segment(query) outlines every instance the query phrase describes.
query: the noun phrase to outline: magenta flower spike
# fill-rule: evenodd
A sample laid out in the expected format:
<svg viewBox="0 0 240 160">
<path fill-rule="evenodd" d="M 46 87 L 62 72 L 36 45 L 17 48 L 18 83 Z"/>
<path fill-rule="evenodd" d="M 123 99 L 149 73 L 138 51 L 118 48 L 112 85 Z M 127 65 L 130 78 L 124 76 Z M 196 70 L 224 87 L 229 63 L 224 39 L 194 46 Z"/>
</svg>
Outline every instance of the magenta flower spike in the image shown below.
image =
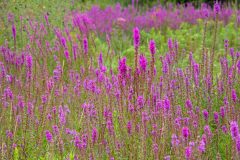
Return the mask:
<svg viewBox="0 0 240 160">
<path fill-rule="evenodd" d="M 83 46 L 84 54 L 87 55 L 88 53 L 88 39 L 85 37 L 83 40 Z"/>
<path fill-rule="evenodd" d="M 51 132 L 48 130 L 45 131 L 46 138 L 49 144 L 50 143 L 54 140 L 53 139 Z"/>
<path fill-rule="evenodd" d="M 12 25 L 12 35 L 14 39 L 15 42 L 16 40 L 16 27 L 14 23 Z"/>
<path fill-rule="evenodd" d="M 232 121 L 230 124 L 230 132 L 233 139 L 234 139 L 239 135 L 239 131 L 238 124 L 236 121 Z"/>
<path fill-rule="evenodd" d="M 135 50 L 138 50 L 140 43 L 140 32 L 138 28 L 136 26 L 133 31 L 133 38 Z"/>
<path fill-rule="evenodd" d="M 65 50 L 64 53 L 66 59 L 68 60 L 70 58 L 69 53 L 69 51 L 67 50 Z"/>
<path fill-rule="evenodd" d="M 145 72 L 147 71 L 147 66 L 148 64 L 147 59 L 142 53 L 139 58 L 139 64 L 142 71 Z"/>
<path fill-rule="evenodd" d="M 187 147 L 185 150 L 185 156 L 187 160 L 189 160 L 191 158 L 192 152 L 192 148 L 191 147 Z"/>
<path fill-rule="evenodd" d="M 182 130 L 182 136 L 186 139 L 188 139 L 189 135 L 190 137 L 190 132 L 188 127 L 183 127 Z"/>
<path fill-rule="evenodd" d="M 155 42 L 154 40 L 150 40 L 149 45 L 149 49 L 151 54 L 154 55 L 156 53 L 156 49 Z"/>
<path fill-rule="evenodd" d="M 236 91 L 235 89 L 232 89 L 232 100 L 235 104 L 237 100 L 237 96 Z"/>
<path fill-rule="evenodd" d="M 92 142 L 93 144 L 96 143 L 98 137 L 98 133 L 96 128 L 93 128 L 92 131 Z"/>
<path fill-rule="evenodd" d="M 217 1 L 214 5 L 214 12 L 216 15 L 219 14 L 220 10 L 220 5 Z"/>
</svg>

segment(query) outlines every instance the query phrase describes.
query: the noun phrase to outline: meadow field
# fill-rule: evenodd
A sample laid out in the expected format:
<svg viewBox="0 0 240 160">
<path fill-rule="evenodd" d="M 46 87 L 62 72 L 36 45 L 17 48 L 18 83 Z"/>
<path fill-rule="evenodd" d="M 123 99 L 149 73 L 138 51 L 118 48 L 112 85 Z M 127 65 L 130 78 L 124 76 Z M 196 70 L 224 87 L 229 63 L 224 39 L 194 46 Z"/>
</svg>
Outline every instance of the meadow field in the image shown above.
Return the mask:
<svg viewBox="0 0 240 160">
<path fill-rule="evenodd" d="M 176 1 L 154 0 L 65 0 L 1 0 L 0 5 L 0 151 L 0 160 L 110 160 L 223 160 L 240 160 L 240 58 L 240 18 L 239 1 L 216 2 L 207 4 L 203 0 L 186 3 Z"/>
</svg>

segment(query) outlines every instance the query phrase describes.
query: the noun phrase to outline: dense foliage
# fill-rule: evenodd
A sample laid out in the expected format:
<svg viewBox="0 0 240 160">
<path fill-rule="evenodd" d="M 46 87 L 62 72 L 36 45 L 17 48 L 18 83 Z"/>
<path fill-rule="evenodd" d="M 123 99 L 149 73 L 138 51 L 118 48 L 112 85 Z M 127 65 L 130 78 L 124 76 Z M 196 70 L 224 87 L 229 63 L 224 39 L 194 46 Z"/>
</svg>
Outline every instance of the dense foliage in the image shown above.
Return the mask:
<svg viewBox="0 0 240 160">
<path fill-rule="evenodd" d="M 36 5 L 36 11 L 32 10 L 36 15 L 8 13 L 2 18 L 0 44 L 0 152 L 0 159 L 112 159 L 188 159 L 240 159 L 240 149 L 239 116 L 240 110 L 240 54 L 239 49 L 240 11 L 233 8 L 215 3 L 213 9 L 204 3 L 198 8 L 194 8 L 192 4 L 182 5 L 155 6 L 146 10 L 133 6 L 123 7 L 119 4 L 102 8 L 95 5 L 83 9 L 80 4 L 70 4 L 66 2 L 59 2 L 59 6 L 66 4 L 64 11 L 60 13 L 52 5 L 52 12 L 38 13 Z M 18 9 L 23 13 L 28 10 Z"/>
</svg>

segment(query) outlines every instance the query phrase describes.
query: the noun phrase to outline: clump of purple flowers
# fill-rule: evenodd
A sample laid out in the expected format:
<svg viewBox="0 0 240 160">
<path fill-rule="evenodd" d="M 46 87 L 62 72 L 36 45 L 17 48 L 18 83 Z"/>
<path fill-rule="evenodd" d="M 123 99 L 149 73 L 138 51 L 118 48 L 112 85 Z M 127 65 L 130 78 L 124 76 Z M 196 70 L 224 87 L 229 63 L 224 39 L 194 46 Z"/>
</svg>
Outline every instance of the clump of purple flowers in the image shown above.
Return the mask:
<svg viewBox="0 0 240 160">
<path fill-rule="evenodd" d="M 61 28 L 52 26 L 49 15 L 44 15 L 44 22 L 29 20 L 26 24 L 21 16 L 22 25 L 17 25 L 12 14 L 8 15 L 8 23 L 10 30 L 9 40 L 0 46 L 0 124 L 1 134 L 1 159 L 11 159 L 18 154 L 19 159 L 23 159 L 47 157 L 59 159 L 146 159 L 169 160 L 178 157 L 182 159 L 218 159 L 222 158 L 231 159 L 240 159 L 239 109 L 240 55 L 238 50 L 232 46 L 233 40 L 217 41 L 218 22 L 224 20 L 228 21 L 232 13 L 227 8 L 215 2 L 213 9 L 204 4 L 198 9 L 189 4 L 184 7 L 169 5 L 165 7 L 157 6 L 148 11 L 138 12 L 138 1 L 133 1 L 132 7 L 122 8 L 119 4 L 101 9 L 96 6 L 85 12 L 72 11 L 70 15 L 66 15 L 66 24 Z M 202 44 L 196 44 L 190 40 L 188 44 L 182 44 L 178 40 L 168 37 L 163 37 L 166 44 L 159 44 L 158 39 L 145 38 L 147 33 L 150 29 L 163 30 L 167 27 L 177 29 L 181 23 L 186 22 L 199 25 L 198 19 L 204 19 L 205 36 L 209 35 L 208 25 L 214 23 L 215 39 L 222 47 L 219 53 L 215 47 L 215 41 L 211 44 L 207 41 Z M 120 38 L 119 34 L 131 37 L 130 49 L 123 53 L 118 50 L 121 43 L 113 41 Z M 18 39 L 24 29 L 26 36 L 21 47 Z M 197 54 L 191 50 L 196 46 Z M 213 47 L 210 52 L 209 46 Z"/>
</svg>

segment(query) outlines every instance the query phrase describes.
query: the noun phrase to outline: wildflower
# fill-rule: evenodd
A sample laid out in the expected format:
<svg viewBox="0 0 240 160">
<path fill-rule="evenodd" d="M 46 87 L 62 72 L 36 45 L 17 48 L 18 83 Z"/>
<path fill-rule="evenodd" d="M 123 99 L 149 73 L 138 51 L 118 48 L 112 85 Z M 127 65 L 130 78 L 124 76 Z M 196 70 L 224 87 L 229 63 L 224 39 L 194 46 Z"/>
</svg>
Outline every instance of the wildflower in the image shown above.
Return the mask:
<svg viewBox="0 0 240 160">
<path fill-rule="evenodd" d="M 168 41 L 168 47 L 170 51 L 173 47 L 173 43 L 171 38 L 169 38 Z"/>
<path fill-rule="evenodd" d="M 229 46 L 229 40 L 224 40 L 224 46 L 226 50 Z"/>
<path fill-rule="evenodd" d="M 158 148 L 159 150 L 158 145 L 159 144 L 154 143 L 153 146 L 153 150 L 156 157 L 158 154 Z"/>
<path fill-rule="evenodd" d="M 170 156 L 168 155 L 164 157 L 164 160 L 170 160 Z"/>
<path fill-rule="evenodd" d="M 136 28 L 138 27 L 134 28 L 133 33 L 133 37 L 135 50 L 138 50 L 140 43 L 140 32 L 138 28 Z"/>
<path fill-rule="evenodd" d="M 214 112 L 214 119 L 216 124 L 220 123 L 219 122 L 219 116 L 218 112 Z"/>
<path fill-rule="evenodd" d="M 32 57 L 29 53 L 26 57 L 26 64 L 27 74 L 27 78 L 30 79 L 31 79 L 32 75 Z"/>
<path fill-rule="evenodd" d="M 240 74 L 240 59 L 237 64 L 237 66 L 239 74 Z"/>
<path fill-rule="evenodd" d="M 11 24 L 14 20 L 14 14 L 13 13 L 9 13 L 8 16 L 8 22 L 11 22 Z"/>
<path fill-rule="evenodd" d="M 13 137 L 13 133 L 9 130 L 7 130 L 6 133 L 7 138 L 12 139 Z"/>
<path fill-rule="evenodd" d="M 209 136 L 207 137 L 212 137 L 212 133 L 210 128 L 207 124 L 205 127 L 204 125 L 204 131 L 205 135 Z"/>
<path fill-rule="evenodd" d="M 147 68 L 147 63 L 148 63 L 146 58 L 142 53 L 139 58 L 139 63 L 142 71 L 146 72 Z"/>
<path fill-rule="evenodd" d="M 167 74 L 169 69 L 168 70 L 169 67 L 168 62 L 165 60 L 163 60 L 162 63 L 162 72 L 165 74 Z"/>
<path fill-rule="evenodd" d="M 218 2 L 217 1 L 214 5 L 214 12 L 216 15 L 219 14 L 220 10 L 220 6 Z"/>
<path fill-rule="evenodd" d="M 88 139 L 88 135 L 87 134 L 83 134 L 81 138 L 81 145 L 83 149 L 86 149 L 87 147 Z"/>
<path fill-rule="evenodd" d="M 81 145 L 79 144 L 81 144 L 81 140 L 80 140 L 79 136 L 76 135 L 74 138 L 74 143 L 75 147 L 78 147 L 76 148 L 81 149 Z"/>
<path fill-rule="evenodd" d="M 29 55 L 26 55 L 26 67 L 30 70 L 32 67 L 32 58 L 31 54 L 27 54 Z"/>
<path fill-rule="evenodd" d="M 232 121 L 230 124 L 230 127 L 231 135 L 233 139 L 237 137 L 239 135 L 239 131 L 238 124 L 236 121 Z"/>
<path fill-rule="evenodd" d="M 89 54 L 88 53 L 88 39 L 85 37 L 83 40 L 83 47 L 85 55 Z"/>
<path fill-rule="evenodd" d="M 49 26 L 49 21 L 48 14 L 46 14 L 45 13 L 44 18 L 46 22 L 47 26 Z"/>
<path fill-rule="evenodd" d="M 124 57 L 120 60 L 119 61 L 118 69 L 120 74 L 124 76 L 126 76 L 127 72 L 126 58 L 127 57 Z"/>
<path fill-rule="evenodd" d="M 237 96 L 236 91 L 235 89 L 232 89 L 232 100 L 235 104 L 237 100 Z"/>
<path fill-rule="evenodd" d="M 52 128 L 55 135 L 58 135 L 59 133 L 59 129 L 57 125 L 53 125 Z"/>
<path fill-rule="evenodd" d="M 69 59 L 69 52 L 70 51 L 66 50 L 65 49 L 64 54 L 67 60 Z"/>
<path fill-rule="evenodd" d="M 180 142 L 178 139 L 176 134 L 173 134 L 171 138 L 171 143 L 173 147 L 178 146 Z"/>
<path fill-rule="evenodd" d="M 222 132 L 225 134 L 227 134 L 227 128 L 224 124 L 222 127 Z"/>
<path fill-rule="evenodd" d="M 193 121 L 193 127 L 196 128 L 198 127 L 198 122 L 197 121 Z"/>
<path fill-rule="evenodd" d="M 45 131 L 47 141 L 50 143 L 51 143 L 53 139 L 52 140 L 52 135 L 50 131 L 48 130 Z"/>
<path fill-rule="evenodd" d="M 186 108 L 189 108 L 187 109 L 192 110 L 192 105 L 193 107 L 191 100 L 187 99 L 185 104 Z"/>
<path fill-rule="evenodd" d="M 174 46 L 177 51 L 179 47 L 179 44 L 177 40 L 174 41 Z"/>
<path fill-rule="evenodd" d="M 185 150 L 185 156 L 187 160 L 191 158 L 192 152 L 192 148 L 191 147 L 187 147 Z"/>
<path fill-rule="evenodd" d="M 205 143 L 202 139 L 199 144 L 198 149 L 201 153 L 204 153 L 206 148 L 205 145 Z"/>
<path fill-rule="evenodd" d="M 101 68 L 101 67 L 103 64 L 102 51 L 99 55 L 98 60 L 98 64 L 100 68 Z"/>
<path fill-rule="evenodd" d="M 143 112 L 142 113 L 142 123 L 145 124 L 149 119 L 148 113 L 145 111 Z"/>
<path fill-rule="evenodd" d="M 132 132 L 132 123 L 133 122 L 129 121 L 128 120 L 127 127 L 128 134 L 131 134 Z"/>
<path fill-rule="evenodd" d="M 46 104 L 48 99 L 47 100 L 47 95 L 42 95 L 41 100 L 42 98 L 42 103 L 45 104 Z"/>
<path fill-rule="evenodd" d="M 27 111 L 28 115 L 32 115 L 33 113 L 33 109 L 34 107 L 32 103 L 30 102 L 28 102 L 28 104 Z"/>
<path fill-rule="evenodd" d="M 206 9 L 203 9 L 203 14 L 204 18 L 208 18 L 209 16 L 209 14 L 208 9 L 204 8 Z"/>
<path fill-rule="evenodd" d="M 164 108 L 167 113 L 170 109 L 171 107 L 170 99 L 169 101 L 168 97 L 165 97 L 164 102 Z"/>
<path fill-rule="evenodd" d="M 98 129 L 94 128 L 92 130 L 92 143 L 94 144 L 97 140 L 97 134 L 98 136 L 97 130 Z"/>
<path fill-rule="evenodd" d="M 13 98 L 13 93 L 10 87 L 7 87 L 4 91 L 4 96 L 7 100 L 8 99 L 12 100 Z"/>
<path fill-rule="evenodd" d="M 61 125 L 65 125 L 66 121 L 66 114 L 62 106 L 59 107 L 59 111 L 58 114 L 59 112 L 58 117 Z"/>
<path fill-rule="evenodd" d="M 220 114 L 223 119 L 225 115 L 225 109 L 222 105 L 222 107 L 220 107 Z"/>
<path fill-rule="evenodd" d="M 24 99 L 23 101 L 23 96 L 17 96 L 18 102 L 18 108 L 19 106 L 22 110 L 24 108 L 25 104 Z"/>
<path fill-rule="evenodd" d="M 189 146 L 192 147 L 196 146 L 195 145 L 195 142 L 191 142 L 193 141 L 189 142 Z"/>
<path fill-rule="evenodd" d="M 77 59 L 77 55 L 78 45 L 77 44 L 73 44 L 72 48 L 73 52 L 73 57 L 75 61 Z"/>
<path fill-rule="evenodd" d="M 156 53 L 156 49 L 155 42 L 154 40 L 150 40 L 149 45 L 149 49 L 151 54 L 154 55 Z"/>
<path fill-rule="evenodd" d="M 234 57 L 234 48 L 230 48 L 230 54 L 233 59 Z"/>
<path fill-rule="evenodd" d="M 114 133 L 114 127 L 112 121 L 113 120 L 107 120 L 107 128 L 109 132 L 110 135 L 113 135 Z"/>
<path fill-rule="evenodd" d="M 66 41 L 65 37 L 61 37 L 61 42 L 62 46 L 66 49 L 67 48 Z"/>
<path fill-rule="evenodd" d="M 175 123 L 177 127 L 180 127 L 181 123 L 181 119 L 182 118 L 178 117 L 175 119 Z"/>
<path fill-rule="evenodd" d="M 47 118 L 50 122 L 52 120 L 52 116 L 49 112 L 47 115 Z"/>
<path fill-rule="evenodd" d="M 139 109 L 143 108 L 144 104 L 144 100 L 143 96 L 138 96 L 137 100 L 137 104 L 139 108 Z"/>
<path fill-rule="evenodd" d="M 240 135 L 238 135 L 236 139 L 236 149 L 239 155 L 240 153 Z"/>
<path fill-rule="evenodd" d="M 208 119 L 208 112 L 205 108 L 202 112 L 205 120 L 207 121 Z"/>
<path fill-rule="evenodd" d="M 58 64 L 54 70 L 53 71 L 53 79 L 56 81 L 60 80 L 61 74 L 61 70 L 62 70 L 60 65 Z"/>
<path fill-rule="evenodd" d="M 182 134 L 185 139 L 187 139 L 189 137 L 190 133 L 189 128 L 187 127 L 183 127 L 182 130 Z"/>
<path fill-rule="evenodd" d="M 12 27 L 12 33 L 14 40 L 15 42 L 16 40 L 16 27 L 13 22 Z"/>
</svg>

